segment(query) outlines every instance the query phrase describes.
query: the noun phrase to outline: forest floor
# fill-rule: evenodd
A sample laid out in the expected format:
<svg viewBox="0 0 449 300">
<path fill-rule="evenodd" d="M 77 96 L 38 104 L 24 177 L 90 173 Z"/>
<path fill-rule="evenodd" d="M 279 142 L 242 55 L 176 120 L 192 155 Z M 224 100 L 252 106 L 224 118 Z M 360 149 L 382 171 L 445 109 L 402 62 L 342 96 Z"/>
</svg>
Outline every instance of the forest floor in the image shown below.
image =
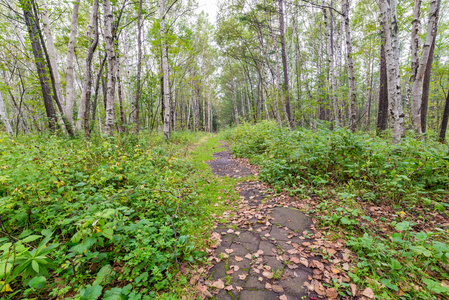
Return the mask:
<svg viewBox="0 0 449 300">
<path fill-rule="evenodd" d="M 227 145 L 222 141 L 222 146 L 217 147 L 220 151 L 214 154 L 214 160 L 208 162 L 215 176 L 225 176 L 233 178 L 249 178 L 235 186 L 241 198 L 235 203 L 227 203 L 239 209 L 233 213 L 229 211 L 217 217 L 218 222 L 214 227 L 212 238 L 215 244 L 208 252 L 211 265 L 205 277 L 194 276 L 192 283 L 198 280 L 197 290 L 210 297 L 208 286 L 213 292 L 216 300 L 233 299 L 248 300 L 265 299 L 269 300 L 306 299 L 335 299 L 341 296 L 336 286 L 347 283 L 353 296 L 351 299 L 370 299 L 375 297 L 370 287 L 359 292 L 346 273 L 350 267 L 350 251 L 346 248 L 343 240 L 326 240 L 326 233 L 315 229 L 316 220 L 303 212 L 308 206 L 307 201 L 302 201 L 284 194 L 277 194 L 266 184 L 256 179 L 258 168 L 249 164 L 246 159 L 237 159 L 232 156 Z"/>
</svg>

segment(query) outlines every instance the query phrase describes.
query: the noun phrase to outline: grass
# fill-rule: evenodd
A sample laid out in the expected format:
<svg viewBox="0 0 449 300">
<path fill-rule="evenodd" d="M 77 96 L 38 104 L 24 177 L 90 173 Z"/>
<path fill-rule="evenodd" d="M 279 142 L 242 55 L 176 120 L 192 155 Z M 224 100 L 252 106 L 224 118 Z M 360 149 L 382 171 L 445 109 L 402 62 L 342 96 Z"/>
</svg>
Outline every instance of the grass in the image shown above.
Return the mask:
<svg viewBox="0 0 449 300">
<path fill-rule="evenodd" d="M 225 200 L 237 199 L 234 189 L 237 180 L 213 177 L 205 161 L 212 159 L 218 136 L 196 133 L 182 132 L 173 134 L 168 144 L 160 134 L 143 133 L 138 136 L 118 136 L 107 139 L 93 137 L 91 141 L 44 135 L 24 136 L 12 141 L 3 135 L 0 139 L 0 155 L 2 172 L 0 176 L 0 285 L 8 291 L 0 294 L 3 299 L 62 298 L 89 299 L 177 299 L 184 295 L 194 296 L 188 284 L 188 271 L 203 261 L 215 215 L 229 209 Z"/>
</svg>

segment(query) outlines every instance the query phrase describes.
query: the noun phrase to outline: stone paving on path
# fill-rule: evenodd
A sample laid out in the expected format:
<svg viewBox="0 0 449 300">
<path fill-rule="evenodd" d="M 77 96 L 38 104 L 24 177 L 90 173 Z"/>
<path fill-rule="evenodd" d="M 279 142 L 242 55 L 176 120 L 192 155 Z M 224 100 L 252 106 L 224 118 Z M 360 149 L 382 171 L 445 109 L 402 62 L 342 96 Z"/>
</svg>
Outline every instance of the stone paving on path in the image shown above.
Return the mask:
<svg viewBox="0 0 449 300">
<path fill-rule="evenodd" d="M 279 206 L 278 200 L 267 192 L 267 186 L 260 181 L 246 181 L 238 185 L 241 201 L 239 205 L 239 212 L 234 216 L 227 219 L 228 223 L 218 225 L 213 235 L 217 245 L 212 259 L 216 264 L 210 269 L 209 274 L 212 285 L 218 292 L 214 298 L 218 300 L 232 299 L 247 300 L 263 300 L 318 299 L 317 295 L 309 292 L 304 284 L 314 276 L 313 271 L 309 266 L 311 259 L 303 254 L 304 244 L 310 244 L 308 234 L 311 230 L 312 219 L 295 208 Z M 208 163 L 215 175 L 239 178 L 251 175 L 250 169 L 238 163 L 227 149 L 214 155 L 216 159 Z M 323 264 L 316 260 L 316 264 Z"/>
</svg>

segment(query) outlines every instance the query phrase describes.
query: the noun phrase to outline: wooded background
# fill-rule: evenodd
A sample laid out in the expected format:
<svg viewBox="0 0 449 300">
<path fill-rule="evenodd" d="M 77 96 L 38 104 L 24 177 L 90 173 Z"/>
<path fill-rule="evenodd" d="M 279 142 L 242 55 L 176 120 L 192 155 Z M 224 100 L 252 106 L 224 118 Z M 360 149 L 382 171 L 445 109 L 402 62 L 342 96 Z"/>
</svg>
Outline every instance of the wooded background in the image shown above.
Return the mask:
<svg viewBox="0 0 449 300">
<path fill-rule="evenodd" d="M 92 133 L 137 132 L 142 129 L 161 130 L 168 139 L 170 131 L 188 129 L 192 130 L 215 131 L 243 121 L 254 122 L 264 119 L 271 119 L 290 128 L 297 126 L 314 128 L 321 123 L 331 127 L 344 126 L 354 130 L 391 130 L 392 143 L 398 143 L 408 129 L 420 134 L 428 131 L 439 132 L 440 139 L 444 141 L 449 113 L 448 88 L 448 3 L 438 0 L 422 1 L 376 1 L 242 0 L 220 1 L 216 24 L 212 24 L 204 13 L 197 14 L 198 5 L 195 1 L 175 0 L 141 1 L 117 0 L 66 2 L 46 0 L 22 0 L 14 2 L 1 0 L 0 15 L 0 57 L 1 61 L 0 104 L 1 125 L 11 135 L 50 130 L 89 137 Z"/>
</svg>

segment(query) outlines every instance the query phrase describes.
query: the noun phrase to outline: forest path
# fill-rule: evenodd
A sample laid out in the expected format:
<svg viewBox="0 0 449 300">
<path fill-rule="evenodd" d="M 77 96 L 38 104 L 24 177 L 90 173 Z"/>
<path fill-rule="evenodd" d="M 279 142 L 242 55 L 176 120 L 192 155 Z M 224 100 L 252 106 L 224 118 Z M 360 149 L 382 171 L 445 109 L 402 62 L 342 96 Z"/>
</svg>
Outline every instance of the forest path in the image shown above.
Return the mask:
<svg viewBox="0 0 449 300">
<path fill-rule="evenodd" d="M 269 192 L 268 186 L 257 180 L 248 180 L 238 184 L 237 189 L 240 195 L 239 208 L 234 214 L 226 212 L 219 218 L 223 221 L 217 225 L 212 237 L 216 242 L 215 249 L 210 258 L 214 265 L 209 271 L 210 286 L 216 289 L 215 299 L 265 300 L 314 299 L 320 298 L 315 292 L 310 292 L 311 281 L 315 278 L 314 270 L 308 266 L 324 269 L 323 263 L 312 254 L 310 247 L 314 241 L 309 239 L 314 230 L 311 218 L 294 207 L 295 203 L 287 197 L 275 195 Z M 227 145 L 222 142 L 223 151 L 214 154 L 215 160 L 207 162 L 216 176 L 228 176 L 234 178 L 243 178 L 257 173 L 254 167 L 241 160 L 233 158 Z"/>
</svg>

